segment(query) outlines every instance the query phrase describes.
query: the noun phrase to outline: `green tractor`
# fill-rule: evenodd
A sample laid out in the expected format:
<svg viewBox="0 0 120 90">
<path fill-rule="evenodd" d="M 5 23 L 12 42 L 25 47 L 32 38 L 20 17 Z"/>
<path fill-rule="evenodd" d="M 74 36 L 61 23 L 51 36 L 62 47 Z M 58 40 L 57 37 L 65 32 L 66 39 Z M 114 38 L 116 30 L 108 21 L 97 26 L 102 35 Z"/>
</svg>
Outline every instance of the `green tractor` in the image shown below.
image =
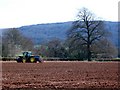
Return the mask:
<svg viewBox="0 0 120 90">
<path fill-rule="evenodd" d="M 20 54 L 17 60 L 18 63 L 33 63 L 42 62 L 41 58 L 39 57 L 41 56 L 37 56 L 31 55 L 33 54 L 29 51 L 24 51 L 26 52 L 23 52 L 21 56 Z"/>
</svg>

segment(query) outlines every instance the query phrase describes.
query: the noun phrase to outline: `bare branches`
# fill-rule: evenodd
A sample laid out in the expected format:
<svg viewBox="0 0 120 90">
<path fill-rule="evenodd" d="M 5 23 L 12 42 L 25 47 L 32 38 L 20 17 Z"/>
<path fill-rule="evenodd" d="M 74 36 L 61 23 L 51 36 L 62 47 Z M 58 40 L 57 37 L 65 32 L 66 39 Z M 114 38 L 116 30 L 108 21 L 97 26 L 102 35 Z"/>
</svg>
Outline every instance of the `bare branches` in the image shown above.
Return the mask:
<svg viewBox="0 0 120 90">
<path fill-rule="evenodd" d="M 76 20 L 73 24 L 73 26 L 69 32 L 69 36 L 70 38 L 74 38 L 74 42 L 79 40 L 81 41 L 81 45 L 83 45 L 87 46 L 87 51 L 88 55 L 87 57 L 90 62 L 91 59 L 91 53 L 92 55 L 91 47 L 93 43 L 94 42 L 99 41 L 103 36 L 104 38 L 105 32 L 104 33 L 105 28 L 104 30 L 104 25 L 103 21 L 95 21 L 95 17 L 94 17 L 95 15 L 88 10 L 89 9 L 84 8 L 82 9 L 81 9 L 77 16 L 77 22 Z"/>
<path fill-rule="evenodd" d="M 11 28 L 9 29 L 8 29 L 3 32 L 2 39 L 2 45 L 3 43 L 2 48 L 3 46 L 2 50 L 3 54 L 2 52 L 3 56 L 16 56 L 14 55 L 22 51 L 23 50 L 32 50 L 33 44 L 31 40 L 22 35 L 22 33 L 20 33 L 20 31 L 15 28 Z"/>
</svg>

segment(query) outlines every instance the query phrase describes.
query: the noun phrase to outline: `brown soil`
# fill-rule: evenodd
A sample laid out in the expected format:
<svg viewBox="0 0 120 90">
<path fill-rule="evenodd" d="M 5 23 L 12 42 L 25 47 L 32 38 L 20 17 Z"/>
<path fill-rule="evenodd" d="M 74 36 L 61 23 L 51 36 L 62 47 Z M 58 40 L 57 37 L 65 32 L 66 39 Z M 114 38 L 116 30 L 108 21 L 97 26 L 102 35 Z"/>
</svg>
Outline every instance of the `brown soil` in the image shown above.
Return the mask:
<svg viewBox="0 0 120 90">
<path fill-rule="evenodd" d="M 118 81 L 119 81 L 119 65 L 120 63 L 116 62 L 75 62 L 61 62 L 55 61 L 57 62 L 52 62 L 48 61 L 50 62 L 36 63 L 22 63 L 10 62 L 2 63 L 2 87 L 4 90 L 13 89 L 22 88 L 19 90 L 23 90 L 28 89 L 32 90 L 37 88 L 50 89 L 64 89 L 87 88 L 108 88 L 113 90 L 114 89 L 120 88 Z M 31 89 L 29 88 L 33 88 Z"/>
</svg>

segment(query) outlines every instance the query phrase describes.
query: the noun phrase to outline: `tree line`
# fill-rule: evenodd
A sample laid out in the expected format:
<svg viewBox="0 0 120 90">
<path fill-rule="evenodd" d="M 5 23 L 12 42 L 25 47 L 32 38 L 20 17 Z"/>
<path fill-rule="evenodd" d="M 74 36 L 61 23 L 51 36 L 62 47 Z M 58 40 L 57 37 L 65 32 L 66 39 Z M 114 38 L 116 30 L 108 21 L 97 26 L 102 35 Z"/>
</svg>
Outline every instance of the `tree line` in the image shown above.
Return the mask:
<svg viewBox="0 0 120 90">
<path fill-rule="evenodd" d="M 104 22 L 100 20 L 96 20 L 96 19 L 95 15 L 85 8 L 82 8 L 78 13 L 77 18 L 78 19 L 74 21 L 71 27 L 66 34 L 67 34 L 67 39 L 64 41 L 59 40 L 61 39 L 56 38 L 48 42 L 38 45 L 34 45 L 33 41 L 29 38 L 25 37 L 20 31 L 15 28 L 11 28 L 7 30 L 3 31 L 2 38 L 2 57 L 13 57 L 17 54 L 22 51 L 31 51 L 35 53 L 33 54 L 37 54 L 47 58 L 53 57 L 56 58 L 62 58 L 71 59 L 76 60 L 74 59 L 81 60 L 86 60 L 90 61 L 95 58 L 95 59 L 106 58 L 112 58 L 117 57 L 117 52 L 118 54 L 117 48 L 106 38 L 111 34 L 107 31 L 109 30 L 106 30 Z"/>
</svg>

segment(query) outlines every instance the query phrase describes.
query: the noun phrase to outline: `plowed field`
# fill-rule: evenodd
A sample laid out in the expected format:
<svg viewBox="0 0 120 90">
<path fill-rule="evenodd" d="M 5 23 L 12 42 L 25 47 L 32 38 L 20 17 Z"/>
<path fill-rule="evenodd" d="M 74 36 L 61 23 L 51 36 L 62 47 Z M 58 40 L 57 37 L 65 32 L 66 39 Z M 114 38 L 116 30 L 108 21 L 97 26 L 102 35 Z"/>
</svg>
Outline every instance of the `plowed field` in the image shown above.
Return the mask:
<svg viewBox="0 0 120 90">
<path fill-rule="evenodd" d="M 119 67 L 120 63 L 116 62 L 77 62 L 62 61 L 64 62 L 55 61 L 57 62 L 48 61 L 50 62 L 36 63 L 25 63 L 7 62 L 3 62 L 2 65 L 2 88 L 5 90 L 13 89 L 22 90 L 28 89 L 32 90 L 34 89 L 38 89 L 38 90 L 43 88 L 44 89 L 73 89 L 77 88 L 82 89 L 80 88 L 89 89 L 93 88 L 97 90 L 97 88 L 103 89 L 107 88 L 108 89 L 112 89 L 118 90 L 116 89 L 120 88 L 118 81 L 119 81 Z"/>
</svg>

